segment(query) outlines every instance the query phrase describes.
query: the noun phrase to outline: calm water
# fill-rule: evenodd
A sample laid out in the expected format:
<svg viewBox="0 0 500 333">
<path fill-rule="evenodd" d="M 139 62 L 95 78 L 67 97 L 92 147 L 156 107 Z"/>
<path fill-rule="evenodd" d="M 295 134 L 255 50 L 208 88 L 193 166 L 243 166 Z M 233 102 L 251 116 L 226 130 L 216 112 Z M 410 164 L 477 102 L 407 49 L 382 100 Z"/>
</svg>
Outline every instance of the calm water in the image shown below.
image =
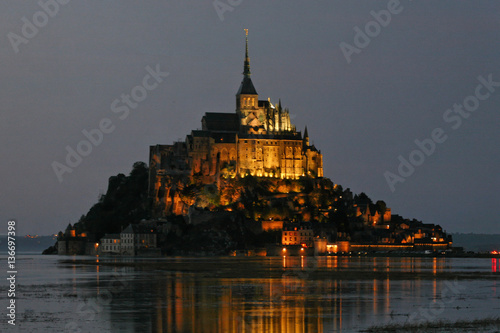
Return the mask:
<svg viewBox="0 0 500 333">
<path fill-rule="evenodd" d="M 148 259 L 42 256 L 18 256 L 17 303 L 17 324 L 15 328 L 2 319 L 0 332 L 260 332 L 357 332 L 374 324 L 436 320 L 476 319 L 499 315 L 500 309 L 500 271 L 500 259 L 484 259 L 327 257 L 247 258 L 182 258 Z M 1 307 L 5 310 L 7 287 L 3 278 L 0 285 Z M 6 260 L 2 258 L 2 267 L 6 267 Z"/>
</svg>

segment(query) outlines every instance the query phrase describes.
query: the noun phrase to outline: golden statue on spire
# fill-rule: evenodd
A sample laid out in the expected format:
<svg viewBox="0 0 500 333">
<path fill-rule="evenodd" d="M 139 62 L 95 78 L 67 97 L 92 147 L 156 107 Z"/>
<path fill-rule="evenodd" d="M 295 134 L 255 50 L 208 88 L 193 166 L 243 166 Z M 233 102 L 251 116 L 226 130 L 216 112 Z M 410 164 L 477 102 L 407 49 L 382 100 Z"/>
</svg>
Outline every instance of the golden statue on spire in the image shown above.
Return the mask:
<svg viewBox="0 0 500 333">
<path fill-rule="evenodd" d="M 246 37 L 248 37 L 248 29 L 244 29 L 245 33 L 246 33 Z"/>
</svg>

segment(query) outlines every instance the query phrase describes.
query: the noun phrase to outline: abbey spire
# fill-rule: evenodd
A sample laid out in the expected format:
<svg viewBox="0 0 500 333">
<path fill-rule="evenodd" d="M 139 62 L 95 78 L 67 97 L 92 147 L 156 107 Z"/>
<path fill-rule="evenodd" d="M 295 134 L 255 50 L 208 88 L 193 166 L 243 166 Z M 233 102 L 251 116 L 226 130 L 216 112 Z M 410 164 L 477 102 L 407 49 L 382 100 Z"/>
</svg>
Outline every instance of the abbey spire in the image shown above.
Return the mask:
<svg viewBox="0 0 500 333">
<path fill-rule="evenodd" d="M 246 34 L 246 44 L 245 53 L 244 68 L 244 72 L 241 74 L 243 74 L 245 78 L 250 78 L 251 73 L 250 70 L 250 59 L 248 53 L 248 29 L 244 29 Z"/>
<path fill-rule="evenodd" d="M 250 77 L 251 76 L 250 67 L 250 59 L 248 53 L 248 29 L 245 29 L 246 35 L 245 55 L 244 64 L 243 79 L 236 95 L 237 99 L 237 110 L 248 107 L 255 106 L 258 100 L 258 95 Z M 255 96 L 248 96 L 253 95 Z"/>
</svg>

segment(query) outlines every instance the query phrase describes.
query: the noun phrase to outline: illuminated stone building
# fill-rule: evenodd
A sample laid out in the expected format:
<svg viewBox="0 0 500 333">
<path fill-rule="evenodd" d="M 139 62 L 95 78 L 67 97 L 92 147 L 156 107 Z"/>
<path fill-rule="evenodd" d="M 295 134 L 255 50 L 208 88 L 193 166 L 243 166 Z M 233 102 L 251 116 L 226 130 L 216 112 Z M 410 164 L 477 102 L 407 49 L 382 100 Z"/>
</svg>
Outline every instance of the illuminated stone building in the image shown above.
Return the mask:
<svg viewBox="0 0 500 333">
<path fill-rule="evenodd" d="M 386 226 L 387 223 L 391 222 L 391 208 L 386 208 L 385 212 L 381 213 L 372 205 L 371 209 L 369 204 L 364 205 L 360 205 L 354 204 L 356 210 L 355 215 L 357 217 L 361 217 L 365 223 L 375 226 L 380 225 Z"/>
<path fill-rule="evenodd" d="M 305 222 L 303 223 L 289 223 L 283 225 L 282 234 L 282 245 L 300 245 L 310 247 L 313 245 L 314 237 L 314 233 L 311 224 Z"/>
<path fill-rule="evenodd" d="M 184 213 L 186 208 L 176 204 L 179 200 L 178 196 L 169 186 L 181 176 L 200 176 L 205 184 L 216 183 L 219 177 L 231 178 L 249 175 L 260 177 L 269 177 L 285 179 L 297 179 L 302 176 L 323 177 L 322 153 L 310 144 L 307 127 L 302 135 L 291 122 L 289 110 L 282 107 L 281 102 L 273 104 L 270 99 L 261 100 L 251 80 L 250 63 L 248 52 L 248 36 L 247 34 L 244 64 L 243 79 L 236 94 L 236 108 L 234 113 L 206 113 L 201 120 L 202 125 L 201 130 L 192 130 L 184 142 L 177 142 L 172 145 L 156 145 L 150 147 L 150 195 L 158 200 L 164 199 L 167 206 L 174 204 L 173 214 Z"/>
</svg>

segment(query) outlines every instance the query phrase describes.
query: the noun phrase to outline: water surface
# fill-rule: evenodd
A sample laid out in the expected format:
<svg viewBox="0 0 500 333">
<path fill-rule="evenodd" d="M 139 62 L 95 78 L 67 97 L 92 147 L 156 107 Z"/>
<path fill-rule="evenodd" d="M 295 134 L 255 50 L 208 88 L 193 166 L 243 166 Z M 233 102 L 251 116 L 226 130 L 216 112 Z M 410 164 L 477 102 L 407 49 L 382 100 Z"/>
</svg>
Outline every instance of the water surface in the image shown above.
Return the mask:
<svg viewBox="0 0 500 333">
<path fill-rule="evenodd" d="M 493 259 L 331 257 L 274 257 L 168 258 L 155 259 L 137 258 L 106 258 L 67 256 L 18 256 L 17 303 L 17 324 L 15 329 L 2 320 L 0 331 L 41 332 L 357 332 L 374 324 L 485 318 L 498 315 L 500 311 L 500 295 L 496 285 L 500 282 L 500 261 Z M 6 302 L 7 284 L 1 281 L 2 302 Z"/>
</svg>

